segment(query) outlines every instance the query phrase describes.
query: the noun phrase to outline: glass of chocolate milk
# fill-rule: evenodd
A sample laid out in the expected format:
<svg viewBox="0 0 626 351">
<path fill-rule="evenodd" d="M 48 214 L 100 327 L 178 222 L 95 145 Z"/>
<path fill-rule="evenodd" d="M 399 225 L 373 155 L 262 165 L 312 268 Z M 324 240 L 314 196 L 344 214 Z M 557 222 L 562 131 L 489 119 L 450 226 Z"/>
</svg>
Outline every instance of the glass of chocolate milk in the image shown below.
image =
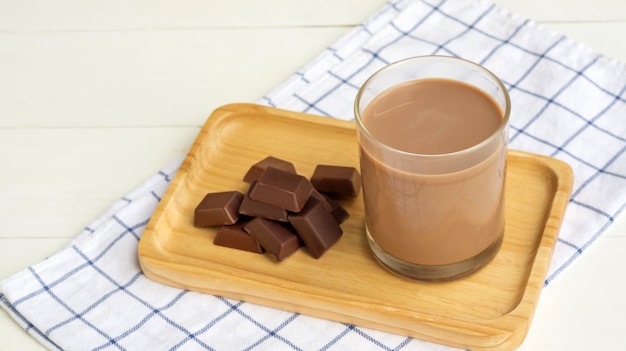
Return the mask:
<svg viewBox="0 0 626 351">
<path fill-rule="evenodd" d="M 458 58 L 443 56 L 424 56 L 410 58 L 390 64 L 374 74 L 361 87 L 354 103 L 360 154 L 360 162 L 366 219 L 366 234 L 373 255 L 385 268 L 403 277 L 431 281 L 442 281 L 456 279 L 475 272 L 485 265 L 497 254 L 503 241 L 506 161 L 510 100 L 506 88 L 494 74 L 477 64 Z"/>
</svg>

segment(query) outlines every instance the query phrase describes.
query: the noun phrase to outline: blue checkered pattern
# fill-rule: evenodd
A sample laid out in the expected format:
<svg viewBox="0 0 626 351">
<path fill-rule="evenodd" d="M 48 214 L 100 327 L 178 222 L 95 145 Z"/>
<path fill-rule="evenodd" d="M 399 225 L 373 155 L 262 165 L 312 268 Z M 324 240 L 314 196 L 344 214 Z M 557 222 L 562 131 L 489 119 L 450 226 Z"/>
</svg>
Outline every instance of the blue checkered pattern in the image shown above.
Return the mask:
<svg viewBox="0 0 626 351">
<path fill-rule="evenodd" d="M 511 147 L 563 159 L 573 167 L 575 175 L 574 189 L 547 280 L 546 286 L 601 234 L 626 205 L 626 125 L 618 119 L 625 114 L 626 65 L 606 58 L 571 40 L 483 0 L 397 0 L 389 3 L 363 24 L 347 34 L 313 61 L 260 101 L 267 105 L 350 120 L 355 93 L 365 79 L 383 65 L 409 56 L 435 54 L 459 56 L 483 64 L 499 76 L 509 89 L 513 105 L 511 119 Z M 116 204 L 65 248 L 48 259 L 0 283 L 0 305 L 32 335 L 52 350 L 452 350 L 447 347 L 413 339 L 213 296 L 176 289 L 155 283 L 143 276 L 137 263 L 136 251 L 140 235 L 177 168 L 176 162 L 154 176 Z"/>
</svg>

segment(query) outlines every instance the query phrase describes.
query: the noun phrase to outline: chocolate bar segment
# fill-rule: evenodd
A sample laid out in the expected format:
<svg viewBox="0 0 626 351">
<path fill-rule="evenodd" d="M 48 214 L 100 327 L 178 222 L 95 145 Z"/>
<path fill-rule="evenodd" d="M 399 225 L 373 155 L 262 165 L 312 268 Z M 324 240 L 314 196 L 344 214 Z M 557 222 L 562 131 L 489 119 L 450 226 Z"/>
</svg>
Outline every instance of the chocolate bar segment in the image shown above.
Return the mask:
<svg viewBox="0 0 626 351">
<path fill-rule="evenodd" d="M 337 242 L 343 233 L 338 223 L 333 216 L 325 207 L 322 202 L 311 196 L 302 210 L 298 213 L 291 213 L 289 217 L 289 221 L 293 226 L 305 245 L 311 253 L 313 257 L 320 258 L 331 246 Z"/>
<path fill-rule="evenodd" d="M 268 157 L 258 162 L 252 166 L 244 176 L 243 180 L 248 183 L 250 183 L 254 180 L 258 180 L 262 173 L 269 167 L 277 168 L 290 173 L 296 173 L 295 167 L 292 163 L 272 156 L 268 156 Z"/>
<path fill-rule="evenodd" d="M 214 242 L 215 245 L 223 246 L 255 253 L 263 253 L 264 251 L 256 239 L 246 232 L 243 227 L 244 227 L 245 222 L 239 222 L 232 225 L 222 225 L 219 229 L 215 237 Z"/>
<path fill-rule="evenodd" d="M 286 224 L 257 217 L 244 225 L 244 230 L 257 240 L 262 247 L 272 256 L 278 261 L 281 261 L 298 250 L 301 245 L 299 237 L 288 228 Z"/>
<path fill-rule="evenodd" d="M 262 202 L 290 211 L 297 212 L 302 209 L 313 189 L 312 184 L 304 177 L 300 175 L 288 172 L 272 167 L 268 167 L 259 178 L 254 188 L 250 193 L 250 198 L 254 200 Z"/>
<path fill-rule="evenodd" d="M 284 222 L 288 222 L 288 214 L 287 210 L 262 202 L 251 199 L 250 194 L 256 186 L 258 180 L 253 180 L 246 194 L 243 199 L 239 208 L 239 213 L 247 216 L 258 217 Z"/>
<path fill-rule="evenodd" d="M 204 227 L 227 224 L 234 224 L 239 217 L 239 207 L 243 198 L 243 194 L 237 191 L 227 191 L 225 192 L 217 192 L 207 194 L 195 209 L 194 216 L 194 225 L 198 227 Z"/>
<path fill-rule="evenodd" d="M 334 196 L 343 197 L 354 197 L 358 196 L 361 186 L 361 180 L 359 172 L 354 167 L 325 165 L 317 165 L 311 178 L 311 182 L 316 189 L 320 192 Z"/>
<path fill-rule="evenodd" d="M 333 216 L 337 222 L 337 223 L 341 224 L 342 223 L 349 218 L 349 212 L 335 200 L 324 194 L 321 195 L 325 198 L 325 199 L 330 207 L 330 211 Z"/>
<path fill-rule="evenodd" d="M 329 200 L 333 200 L 330 197 L 321 193 L 314 188 L 311 193 L 310 196 L 315 198 L 321 201 L 327 210 L 332 212 L 333 207 L 330 202 Z"/>
<path fill-rule="evenodd" d="M 339 204 L 339 203 L 329 196 L 321 193 L 314 188 L 310 196 L 315 198 L 321 201 L 326 209 L 332 214 L 336 221 L 340 224 L 349 218 L 349 214 L 346 209 Z"/>
</svg>

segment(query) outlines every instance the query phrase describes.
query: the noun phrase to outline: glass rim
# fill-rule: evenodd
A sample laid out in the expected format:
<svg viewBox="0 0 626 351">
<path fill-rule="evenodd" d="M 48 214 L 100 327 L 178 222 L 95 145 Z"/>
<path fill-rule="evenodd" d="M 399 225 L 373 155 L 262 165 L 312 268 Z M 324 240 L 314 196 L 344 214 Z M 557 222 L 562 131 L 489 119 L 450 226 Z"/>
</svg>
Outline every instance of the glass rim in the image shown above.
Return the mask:
<svg viewBox="0 0 626 351">
<path fill-rule="evenodd" d="M 361 133 L 365 135 L 375 146 L 391 152 L 405 156 L 411 157 L 430 158 L 428 159 L 453 157 L 471 153 L 474 151 L 482 148 L 500 135 L 508 125 L 511 107 L 510 97 L 508 91 L 500 79 L 492 72 L 483 66 L 474 62 L 456 56 L 434 55 L 423 55 L 410 57 L 393 62 L 379 69 L 369 76 L 359 88 L 355 98 L 354 107 L 355 120 Z M 359 107 L 363 93 L 369 84 L 379 75 L 400 65 L 408 63 L 412 61 L 446 61 L 449 63 L 459 63 L 479 71 L 495 82 L 502 92 L 504 97 L 504 107 L 502 119 L 495 131 L 478 143 L 464 149 L 446 153 L 429 154 L 415 153 L 401 150 L 388 145 L 377 139 L 364 124 L 362 118 Z"/>
</svg>

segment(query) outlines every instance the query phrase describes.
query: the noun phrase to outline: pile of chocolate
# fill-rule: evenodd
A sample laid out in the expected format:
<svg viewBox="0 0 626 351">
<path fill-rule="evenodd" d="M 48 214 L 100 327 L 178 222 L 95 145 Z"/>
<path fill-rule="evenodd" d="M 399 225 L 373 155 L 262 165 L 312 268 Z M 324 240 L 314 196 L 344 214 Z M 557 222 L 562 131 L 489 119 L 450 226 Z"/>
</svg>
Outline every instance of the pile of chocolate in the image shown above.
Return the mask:
<svg viewBox="0 0 626 351">
<path fill-rule="evenodd" d="M 200 227 L 220 226 L 213 244 L 259 253 L 267 252 L 279 262 L 296 252 L 303 244 L 314 258 L 320 258 L 343 234 L 340 224 L 348 218 L 349 214 L 335 199 L 357 197 L 361 187 L 360 175 L 354 167 L 327 165 L 318 165 L 310 179 L 297 174 L 294 165 L 290 162 L 270 156 L 253 165 L 242 179 L 250 185 L 245 195 L 238 191 L 215 192 L 207 194 L 194 210 L 194 226 Z"/>
</svg>

